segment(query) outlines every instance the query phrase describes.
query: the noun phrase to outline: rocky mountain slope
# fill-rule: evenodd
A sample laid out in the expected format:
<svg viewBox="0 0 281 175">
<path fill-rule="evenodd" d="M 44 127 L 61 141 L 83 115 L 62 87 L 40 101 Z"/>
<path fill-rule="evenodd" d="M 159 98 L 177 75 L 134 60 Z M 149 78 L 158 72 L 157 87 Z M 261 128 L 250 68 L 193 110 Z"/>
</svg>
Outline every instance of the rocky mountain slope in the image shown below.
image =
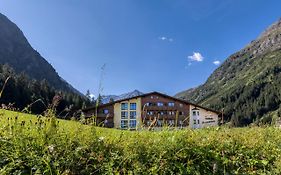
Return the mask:
<svg viewBox="0 0 281 175">
<path fill-rule="evenodd" d="M 28 76 L 37 80 L 41 80 L 46 79 L 49 84 L 55 88 L 58 89 L 79 93 L 78 91 L 60 77 L 53 67 L 35 50 L 34 50 L 25 37 L 23 33 L 17 26 L 17 25 L 12 22 L 5 16 L 0 13 L 0 64 L 7 64 L 13 68 L 17 73 L 25 72 Z"/>
<path fill-rule="evenodd" d="M 199 103 L 204 106 L 211 107 L 221 111 L 223 108 L 227 118 L 232 120 L 237 125 L 243 125 L 259 121 L 270 122 L 281 115 L 281 110 L 280 106 L 281 100 L 281 19 L 268 28 L 255 40 L 250 43 L 244 48 L 231 56 L 217 69 L 211 75 L 204 84 L 196 88 L 190 89 L 176 94 L 176 97 L 192 101 L 192 102 Z"/>
<path fill-rule="evenodd" d="M 102 96 L 102 102 L 103 104 L 108 103 L 112 100 L 115 101 L 119 100 L 133 97 L 138 96 L 143 94 L 143 93 L 137 90 L 134 90 L 134 91 L 119 95 L 112 95 Z"/>
</svg>

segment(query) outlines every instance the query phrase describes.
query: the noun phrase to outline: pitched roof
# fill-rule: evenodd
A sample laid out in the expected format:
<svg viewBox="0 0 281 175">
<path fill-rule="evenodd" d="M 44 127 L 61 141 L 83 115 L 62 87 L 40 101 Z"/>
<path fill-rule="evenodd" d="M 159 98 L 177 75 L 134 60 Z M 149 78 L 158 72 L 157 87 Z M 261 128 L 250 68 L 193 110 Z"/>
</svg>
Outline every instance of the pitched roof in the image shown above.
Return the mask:
<svg viewBox="0 0 281 175">
<path fill-rule="evenodd" d="M 118 103 L 123 101 L 127 101 L 131 99 L 140 98 L 138 97 L 143 97 L 151 95 L 155 95 L 155 94 L 168 98 L 178 101 L 182 102 L 183 103 L 192 105 L 196 107 L 199 107 L 208 111 L 214 112 L 218 114 L 222 113 L 221 112 L 211 109 L 195 104 L 185 100 L 173 97 L 156 91 L 148 93 L 147 93 L 140 95 L 136 96 L 123 99 L 118 100 L 108 103 L 99 105 L 98 107 L 101 107 L 113 105 L 113 104 Z M 88 111 L 92 109 L 95 109 L 95 105 L 94 107 L 91 107 L 83 109 L 83 111 Z"/>
</svg>

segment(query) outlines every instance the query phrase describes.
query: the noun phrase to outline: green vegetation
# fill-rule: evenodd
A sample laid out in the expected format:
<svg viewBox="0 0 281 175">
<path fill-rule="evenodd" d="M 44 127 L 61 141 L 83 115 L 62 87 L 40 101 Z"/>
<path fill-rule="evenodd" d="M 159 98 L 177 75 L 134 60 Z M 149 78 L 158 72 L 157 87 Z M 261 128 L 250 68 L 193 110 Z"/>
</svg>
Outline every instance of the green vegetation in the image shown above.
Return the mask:
<svg viewBox="0 0 281 175">
<path fill-rule="evenodd" d="M 259 124 L 273 124 L 276 120 L 280 120 L 281 114 L 281 61 L 281 20 L 278 24 L 271 26 L 263 35 L 240 51 L 230 56 L 208 79 L 204 84 L 194 89 L 188 90 L 178 94 L 176 96 L 220 111 L 224 109 L 225 117 L 226 120 L 231 121 L 234 126 L 246 126 L 252 123 Z"/>
<path fill-rule="evenodd" d="M 198 130 L 188 130 L 168 131 L 168 129 L 160 132 L 138 131 L 123 131 L 119 130 L 102 128 L 80 124 L 80 122 L 59 120 L 53 117 L 51 112 L 46 118 L 8 111 L 4 110 L 0 110 L 0 174 L 228 174 L 281 174 L 281 158 L 281 129 L 271 127 L 261 128 L 213 128 Z"/>
<path fill-rule="evenodd" d="M 71 118 L 75 112 L 83 107 L 92 105 L 89 99 L 79 94 L 74 93 L 69 91 L 64 91 L 58 90 L 54 88 L 45 80 L 40 81 L 29 78 L 25 73 L 17 74 L 11 67 L 7 65 L 0 65 L 0 105 L 4 104 L 10 108 L 16 108 L 20 110 L 23 110 L 38 114 L 40 114 L 48 108 L 49 104 L 53 104 L 54 97 L 59 97 L 59 103 L 56 107 L 57 114 L 64 118 Z M 7 82 L 7 78 L 9 78 Z"/>
</svg>

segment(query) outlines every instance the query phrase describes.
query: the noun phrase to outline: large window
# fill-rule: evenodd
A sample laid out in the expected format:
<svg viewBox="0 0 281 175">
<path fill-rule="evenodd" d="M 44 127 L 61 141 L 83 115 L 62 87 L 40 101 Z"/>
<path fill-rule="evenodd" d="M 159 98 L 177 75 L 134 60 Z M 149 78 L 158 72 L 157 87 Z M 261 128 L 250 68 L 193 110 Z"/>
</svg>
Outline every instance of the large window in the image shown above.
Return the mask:
<svg viewBox="0 0 281 175">
<path fill-rule="evenodd" d="M 173 102 L 169 102 L 168 105 L 170 107 L 174 107 L 175 105 L 175 103 Z"/>
<path fill-rule="evenodd" d="M 136 110 L 136 103 L 130 103 L 130 110 Z"/>
<path fill-rule="evenodd" d="M 128 111 L 122 111 L 121 114 L 121 119 L 128 119 Z"/>
<path fill-rule="evenodd" d="M 136 111 L 130 111 L 130 119 L 136 119 Z"/>
<path fill-rule="evenodd" d="M 136 124 L 137 124 L 136 120 L 130 120 L 130 128 L 136 128 Z"/>
<path fill-rule="evenodd" d="M 121 103 L 121 110 L 128 110 L 128 103 Z"/>
<path fill-rule="evenodd" d="M 158 101 L 157 106 L 163 106 L 165 105 L 161 102 L 159 102 Z"/>
<path fill-rule="evenodd" d="M 121 120 L 121 128 L 125 129 L 126 128 L 128 127 L 128 120 Z"/>
<path fill-rule="evenodd" d="M 137 112 L 136 114 L 137 104 L 135 103 L 121 103 L 121 127 L 122 129 L 131 128 L 136 128 L 137 122 L 136 117 L 137 119 Z"/>
<path fill-rule="evenodd" d="M 108 114 L 109 112 L 109 110 L 108 109 L 104 109 L 103 112 L 103 114 Z"/>
</svg>

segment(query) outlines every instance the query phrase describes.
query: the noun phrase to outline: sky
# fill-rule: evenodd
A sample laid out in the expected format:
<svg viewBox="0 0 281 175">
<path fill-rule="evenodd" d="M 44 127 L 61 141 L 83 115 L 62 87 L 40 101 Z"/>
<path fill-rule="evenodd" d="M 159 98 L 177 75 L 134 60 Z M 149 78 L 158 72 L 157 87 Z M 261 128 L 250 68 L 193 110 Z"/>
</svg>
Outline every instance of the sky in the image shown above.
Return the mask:
<svg viewBox="0 0 281 175">
<path fill-rule="evenodd" d="M 143 92 L 158 91 L 170 95 L 174 95 L 179 92 L 199 85 L 205 82 L 214 70 L 229 56 L 238 51 L 259 36 L 261 32 L 281 17 L 281 0 L 275 0 L 153 0 L 46 0 L 0 0 L 0 13 L 5 15 L 21 29 L 34 49 L 38 51 L 56 70 L 60 76 L 81 92 L 85 94 L 88 89 L 94 94 L 120 94 L 132 91 L 136 89 Z"/>
</svg>

